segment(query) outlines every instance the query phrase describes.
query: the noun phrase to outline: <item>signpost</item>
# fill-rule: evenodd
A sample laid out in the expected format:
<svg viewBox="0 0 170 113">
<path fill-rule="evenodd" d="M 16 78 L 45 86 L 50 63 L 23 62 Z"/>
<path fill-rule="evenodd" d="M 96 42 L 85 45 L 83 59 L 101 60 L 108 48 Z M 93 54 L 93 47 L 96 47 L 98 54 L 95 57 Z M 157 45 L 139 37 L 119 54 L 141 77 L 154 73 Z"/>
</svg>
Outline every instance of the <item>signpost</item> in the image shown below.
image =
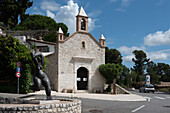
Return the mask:
<svg viewBox="0 0 170 113">
<path fill-rule="evenodd" d="M 19 60 L 17 63 L 17 69 L 16 76 L 18 79 L 18 83 L 17 92 L 19 95 L 19 79 L 21 76 L 21 72 L 20 74 L 21 70 L 21 62 Z"/>
<path fill-rule="evenodd" d="M 17 72 L 21 72 L 21 68 L 19 67 L 17 67 Z"/>
<path fill-rule="evenodd" d="M 150 75 L 146 75 L 146 84 L 150 84 Z"/>
<path fill-rule="evenodd" d="M 20 78 L 21 74 L 20 72 L 16 72 L 16 77 L 19 78 Z"/>
<path fill-rule="evenodd" d="M 21 67 L 21 62 L 19 60 L 17 63 L 18 68 L 19 67 Z"/>
</svg>

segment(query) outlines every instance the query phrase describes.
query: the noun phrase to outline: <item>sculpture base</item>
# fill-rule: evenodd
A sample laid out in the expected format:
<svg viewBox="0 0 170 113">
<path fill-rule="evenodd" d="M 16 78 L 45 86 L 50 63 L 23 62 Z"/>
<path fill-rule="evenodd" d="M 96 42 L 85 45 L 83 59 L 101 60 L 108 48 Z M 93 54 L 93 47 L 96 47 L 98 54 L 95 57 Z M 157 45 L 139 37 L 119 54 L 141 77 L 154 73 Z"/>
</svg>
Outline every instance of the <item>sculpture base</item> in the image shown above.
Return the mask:
<svg viewBox="0 0 170 113">
<path fill-rule="evenodd" d="M 81 113 L 81 101 L 79 100 L 69 99 L 63 98 L 65 99 L 60 99 L 53 95 L 51 100 L 46 100 L 43 95 L 43 99 L 41 94 L 38 96 L 42 98 L 40 98 L 30 97 L 25 99 L 21 98 L 14 99 L 10 98 L 0 97 L 0 111 L 3 112 L 7 113 L 18 112 L 55 112 L 68 112 Z M 10 101 L 13 103 L 11 104 L 6 103 L 8 99 L 11 100 L 18 100 L 16 101 Z"/>
</svg>

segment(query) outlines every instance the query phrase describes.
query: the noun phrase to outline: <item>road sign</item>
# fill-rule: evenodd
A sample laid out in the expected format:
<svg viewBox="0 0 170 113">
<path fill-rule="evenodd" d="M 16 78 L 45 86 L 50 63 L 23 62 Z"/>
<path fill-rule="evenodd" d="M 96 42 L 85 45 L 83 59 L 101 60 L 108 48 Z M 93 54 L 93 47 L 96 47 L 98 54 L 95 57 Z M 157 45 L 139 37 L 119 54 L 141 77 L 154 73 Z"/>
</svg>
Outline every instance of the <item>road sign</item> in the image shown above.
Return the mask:
<svg viewBox="0 0 170 113">
<path fill-rule="evenodd" d="M 146 84 L 150 84 L 150 75 L 146 75 Z"/>
<path fill-rule="evenodd" d="M 21 74 L 20 72 L 16 72 L 16 77 L 20 78 Z"/>
<path fill-rule="evenodd" d="M 17 72 L 21 72 L 21 67 L 17 67 Z"/>
<path fill-rule="evenodd" d="M 18 68 L 19 67 L 21 67 L 21 62 L 19 60 L 17 63 Z"/>
</svg>

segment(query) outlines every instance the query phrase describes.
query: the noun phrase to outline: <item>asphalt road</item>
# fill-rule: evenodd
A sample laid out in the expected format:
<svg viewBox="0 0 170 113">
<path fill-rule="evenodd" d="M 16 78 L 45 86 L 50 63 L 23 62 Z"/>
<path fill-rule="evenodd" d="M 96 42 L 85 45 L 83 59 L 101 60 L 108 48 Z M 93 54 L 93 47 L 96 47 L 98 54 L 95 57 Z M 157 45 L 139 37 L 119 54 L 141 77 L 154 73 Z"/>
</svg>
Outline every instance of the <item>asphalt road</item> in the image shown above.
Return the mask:
<svg viewBox="0 0 170 113">
<path fill-rule="evenodd" d="M 144 102 L 127 102 L 109 101 L 100 100 L 86 99 L 81 99 L 82 101 L 82 112 L 85 113 L 170 113 L 170 94 L 160 93 L 162 92 L 148 93 L 140 93 L 137 91 L 133 91 L 132 93 L 140 95 L 145 97 L 148 98 L 148 101 Z"/>
</svg>

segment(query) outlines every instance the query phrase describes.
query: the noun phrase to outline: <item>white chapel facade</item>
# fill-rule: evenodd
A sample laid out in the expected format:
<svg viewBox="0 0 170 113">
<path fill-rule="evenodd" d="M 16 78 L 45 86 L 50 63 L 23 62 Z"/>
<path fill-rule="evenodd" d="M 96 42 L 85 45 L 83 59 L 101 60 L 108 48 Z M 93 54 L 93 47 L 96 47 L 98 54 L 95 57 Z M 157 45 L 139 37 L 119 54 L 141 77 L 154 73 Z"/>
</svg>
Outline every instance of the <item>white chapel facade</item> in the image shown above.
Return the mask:
<svg viewBox="0 0 170 113">
<path fill-rule="evenodd" d="M 105 39 L 103 35 L 102 34 L 98 42 L 88 31 L 88 17 L 85 12 L 82 6 L 77 16 L 76 17 L 76 32 L 71 35 L 70 37 L 64 38 L 63 30 L 60 27 L 57 36 L 58 40 L 55 49 L 55 53 L 52 55 L 48 56 L 49 62 L 47 70 L 50 79 L 51 85 L 53 90 L 55 90 L 59 92 L 63 91 L 64 89 L 81 90 L 87 90 L 90 92 L 95 89 L 99 89 L 103 90 L 104 86 L 104 79 L 100 73 L 98 69 L 100 64 L 105 64 Z"/>
</svg>

